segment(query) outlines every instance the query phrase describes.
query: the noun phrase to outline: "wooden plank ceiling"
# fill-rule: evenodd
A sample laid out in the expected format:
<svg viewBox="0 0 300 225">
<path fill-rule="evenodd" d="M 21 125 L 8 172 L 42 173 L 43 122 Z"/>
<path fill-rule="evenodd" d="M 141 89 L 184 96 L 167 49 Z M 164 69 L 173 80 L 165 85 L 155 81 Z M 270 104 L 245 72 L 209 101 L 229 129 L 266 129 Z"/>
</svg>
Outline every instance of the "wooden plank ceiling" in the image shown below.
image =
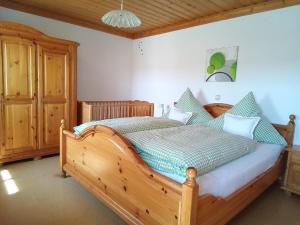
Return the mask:
<svg viewBox="0 0 300 225">
<path fill-rule="evenodd" d="M 108 26 L 102 23 L 100 19 L 105 13 L 111 10 L 120 8 L 120 0 L 0 0 L 0 6 L 14 9 L 38 15 L 63 21 L 98 30 L 130 38 L 134 39 L 138 38 L 167 32 L 212 22 L 236 17 L 299 4 L 300 0 L 124 0 L 124 9 L 134 12 L 142 20 L 142 26 L 132 29 L 119 29 Z"/>
</svg>

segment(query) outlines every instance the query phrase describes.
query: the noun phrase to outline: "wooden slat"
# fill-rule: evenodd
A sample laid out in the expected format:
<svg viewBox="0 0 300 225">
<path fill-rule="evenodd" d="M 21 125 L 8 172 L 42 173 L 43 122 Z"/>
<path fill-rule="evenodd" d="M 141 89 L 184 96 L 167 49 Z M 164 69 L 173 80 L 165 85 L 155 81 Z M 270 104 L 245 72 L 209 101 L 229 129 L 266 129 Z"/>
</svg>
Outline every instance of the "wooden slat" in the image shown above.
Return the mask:
<svg viewBox="0 0 300 225">
<path fill-rule="evenodd" d="M 208 10 L 212 12 L 217 13 L 225 9 L 223 9 L 223 8 L 216 4 L 210 1 L 204 0 L 197 0 L 198 3 L 199 1 L 200 7 L 204 7 L 208 12 Z"/>
<path fill-rule="evenodd" d="M 137 9 L 136 13 L 138 14 L 141 12 L 150 13 L 158 18 L 165 18 L 164 22 L 165 21 L 168 21 L 185 19 L 189 18 L 187 15 L 185 16 L 180 13 L 178 13 L 175 11 L 166 9 L 162 3 L 157 4 L 154 0 L 150 2 L 149 1 L 133 0 L 133 2 L 128 2 L 127 4 L 129 8 Z"/>
<path fill-rule="evenodd" d="M 177 19 L 186 19 L 190 18 L 191 14 L 185 9 L 175 4 L 171 5 L 171 4 L 167 6 L 162 6 L 160 2 L 161 1 L 154 1 L 156 0 L 150 1 L 150 2 L 146 0 L 141 0 L 145 3 L 144 4 L 150 5 L 149 6 L 156 11 L 162 11 L 168 14 L 169 15 L 173 15 L 177 16 Z"/>
<path fill-rule="evenodd" d="M 220 0 L 210 0 L 208 1 L 213 3 L 224 10 L 228 10 L 241 7 L 242 5 L 238 2 L 240 1 L 232 0 L 234 1 L 230 0 L 232 1 L 226 0 L 228 1 Z"/>
<path fill-rule="evenodd" d="M 187 10 L 195 10 L 199 13 L 201 12 L 202 13 L 197 15 L 199 16 L 197 17 L 204 15 L 202 16 L 208 15 L 212 13 L 218 12 L 222 10 L 220 7 L 215 7 L 215 5 L 214 4 L 212 8 L 212 4 L 210 2 L 202 0 L 197 0 L 193 1 L 185 0 L 181 1 L 177 0 L 177 4 L 186 9 Z M 189 8 L 186 8 L 187 7 Z"/>
<path fill-rule="evenodd" d="M 248 6 L 255 3 L 252 2 L 254 1 L 248 0 L 239 0 L 239 2 L 240 2 L 242 6 Z"/>
</svg>

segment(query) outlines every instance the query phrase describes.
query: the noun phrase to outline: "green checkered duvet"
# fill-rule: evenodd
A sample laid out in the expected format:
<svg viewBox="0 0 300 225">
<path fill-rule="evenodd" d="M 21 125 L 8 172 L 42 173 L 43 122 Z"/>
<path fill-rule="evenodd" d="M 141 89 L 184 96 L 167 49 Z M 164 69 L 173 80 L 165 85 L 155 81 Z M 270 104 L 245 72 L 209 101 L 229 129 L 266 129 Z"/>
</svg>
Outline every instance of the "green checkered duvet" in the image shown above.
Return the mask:
<svg viewBox="0 0 300 225">
<path fill-rule="evenodd" d="M 180 126 L 184 125 L 184 124 L 178 121 L 165 118 L 147 117 L 129 117 L 127 118 L 119 118 L 88 122 L 75 127 L 74 128 L 75 134 L 79 135 L 80 134 L 87 128 L 92 126 L 99 125 L 103 125 L 108 126 L 116 130 L 120 133 L 122 134 L 134 132 L 154 129 L 165 128 Z"/>
<path fill-rule="evenodd" d="M 188 126 L 184 126 L 129 133 L 124 135 L 136 148 L 139 154 L 148 165 L 157 170 L 164 172 L 171 173 L 184 177 L 187 167 L 192 166 L 196 168 L 198 172 L 198 176 L 204 174 L 218 167 L 242 156 L 254 150 L 256 145 L 255 141 L 243 137 L 230 134 L 211 128 L 199 125 L 192 125 Z"/>
</svg>

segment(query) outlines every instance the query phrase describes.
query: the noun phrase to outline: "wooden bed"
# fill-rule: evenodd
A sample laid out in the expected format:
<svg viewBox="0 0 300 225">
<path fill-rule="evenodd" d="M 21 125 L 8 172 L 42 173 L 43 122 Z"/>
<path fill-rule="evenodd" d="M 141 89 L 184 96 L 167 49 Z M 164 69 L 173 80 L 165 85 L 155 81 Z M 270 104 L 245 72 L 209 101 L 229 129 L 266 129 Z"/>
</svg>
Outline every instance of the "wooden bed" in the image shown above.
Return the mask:
<svg viewBox="0 0 300 225">
<path fill-rule="evenodd" d="M 187 168 L 187 178 L 184 184 L 180 184 L 156 172 L 146 165 L 129 142 L 121 135 L 114 130 L 104 126 L 97 126 L 87 129 L 80 137 L 65 129 L 62 121 L 60 136 L 60 161 L 62 176 L 71 175 L 129 224 L 164 225 L 222 225 L 226 223 L 256 198 L 280 176 L 285 163 L 284 154 L 282 154 L 274 166 L 225 199 L 207 194 L 198 196 L 199 187 L 195 179 L 197 171 L 193 168 Z M 291 115 L 288 125 L 273 125 L 284 137 L 291 147 L 292 145 L 295 123 L 295 116 Z M 218 116 L 233 106 L 225 104 L 209 104 L 204 107 L 214 116 Z"/>
</svg>

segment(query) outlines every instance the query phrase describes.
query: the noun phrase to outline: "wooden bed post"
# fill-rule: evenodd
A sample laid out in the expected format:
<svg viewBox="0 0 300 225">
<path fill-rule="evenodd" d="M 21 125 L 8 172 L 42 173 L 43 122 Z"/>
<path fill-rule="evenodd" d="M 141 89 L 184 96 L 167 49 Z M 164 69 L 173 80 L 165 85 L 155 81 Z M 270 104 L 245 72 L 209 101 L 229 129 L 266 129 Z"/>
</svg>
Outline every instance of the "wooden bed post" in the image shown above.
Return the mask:
<svg viewBox="0 0 300 225">
<path fill-rule="evenodd" d="M 196 225 L 197 221 L 197 206 L 198 200 L 199 186 L 197 183 L 195 179 L 197 175 L 197 170 L 192 167 L 188 167 L 186 171 L 187 178 L 185 182 L 183 183 L 182 188 L 182 195 L 180 211 L 180 225 Z"/>
<path fill-rule="evenodd" d="M 66 163 L 66 139 L 64 134 L 63 133 L 63 132 L 65 128 L 65 120 L 63 120 L 65 119 L 61 120 L 60 133 L 60 163 L 61 175 L 62 177 L 66 177 L 66 173 L 63 168 L 63 167 Z"/>
<path fill-rule="evenodd" d="M 296 116 L 292 114 L 292 115 L 289 116 L 290 121 L 289 121 L 287 129 L 287 133 L 286 133 L 285 137 L 288 143 L 288 147 L 292 147 L 293 146 L 294 132 L 295 126 L 295 122 Z"/>
</svg>

